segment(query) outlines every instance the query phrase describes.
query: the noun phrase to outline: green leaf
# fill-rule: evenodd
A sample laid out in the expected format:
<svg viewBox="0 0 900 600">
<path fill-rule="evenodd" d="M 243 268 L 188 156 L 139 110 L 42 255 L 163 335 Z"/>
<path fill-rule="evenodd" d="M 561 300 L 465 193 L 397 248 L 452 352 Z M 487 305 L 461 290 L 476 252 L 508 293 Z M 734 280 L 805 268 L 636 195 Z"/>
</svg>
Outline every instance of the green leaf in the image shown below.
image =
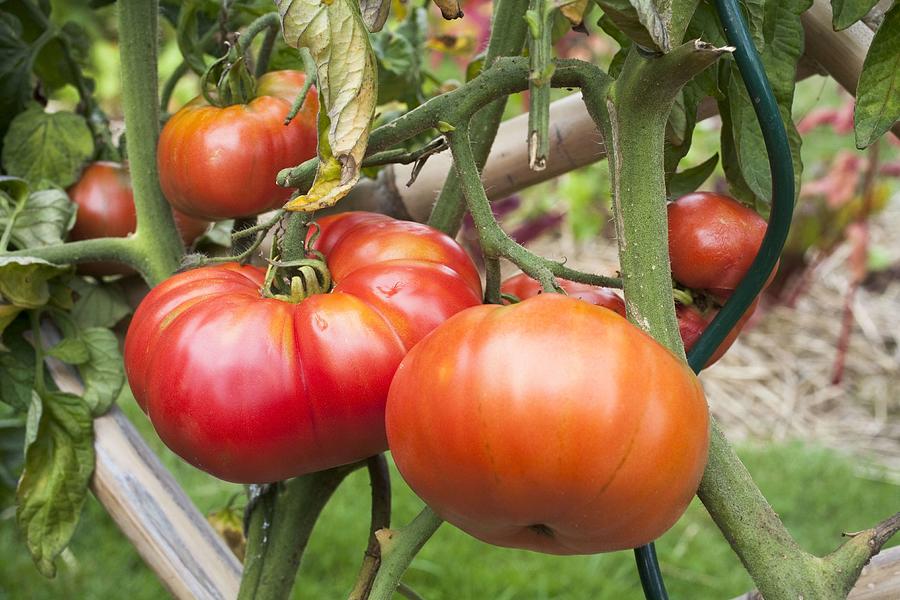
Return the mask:
<svg viewBox="0 0 900 600">
<path fill-rule="evenodd" d="M 671 34 L 672 0 L 595 0 L 618 29 L 639 45 L 664 52 L 668 52 L 671 48 Z"/>
<path fill-rule="evenodd" d="M 833 27 L 835 31 L 843 30 L 861 19 L 869 13 L 879 0 L 832 0 L 833 23 Z"/>
<path fill-rule="evenodd" d="M 125 381 L 124 368 L 117 338 L 113 332 L 108 329 L 96 327 L 82 331 L 79 337 L 85 344 L 89 354 L 89 360 L 77 366 L 85 385 L 83 397 L 93 416 L 99 416 L 106 412 L 118 396 Z"/>
<path fill-rule="evenodd" d="M 670 198 L 677 198 L 695 191 L 705 182 L 709 179 L 718 163 L 718 153 L 714 155 L 699 165 L 679 172 L 672 176 L 668 183 L 668 193 Z"/>
<path fill-rule="evenodd" d="M 65 337 L 57 344 L 48 350 L 46 354 L 68 364 L 80 365 L 86 362 L 91 358 L 87 344 L 83 340 L 76 337 Z"/>
<path fill-rule="evenodd" d="M 424 37 L 421 32 L 427 31 L 427 13 L 422 9 L 413 9 L 400 26 L 390 30 L 386 30 L 372 36 L 372 46 L 378 62 L 378 103 L 383 104 L 396 100 L 405 103 L 409 111 L 423 102 L 421 67 L 421 61 L 426 54 L 424 48 Z"/>
<path fill-rule="evenodd" d="M 752 203 L 763 213 L 770 203 L 772 186 L 767 154 L 760 127 L 755 114 L 754 105 L 741 80 L 736 66 L 732 62 L 730 77 L 726 84 L 730 131 L 734 144 L 728 151 L 723 145 L 722 153 L 723 165 L 732 187 L 742 198 L 746 193 L 745 185 L 752 193 Z M 800 155 L 801 138 L 793 122 L 791 115 L 797 65 L 804 49 L 804 32 L 799 16 L 811 6 L 813 0 L 791 0 L 778 3 L 776 9 L 766 18 L 773 20 L 772 36 L 761 53 L 761 58 L 770 82 L 788 136 L 795 176 L 795 194 L 799 194 L 800 180 L 803 166 Z M 739 182 L 735 177 L 732 158 L 736 159 L 743 181 Z"/>
<path fill-rule="evenodd" d="M 86 30 L 80 25 L 72 21 L 68 21 L 58 30 L 55 35 L 42 46 L 38 52 L 34 64 L 34 71 L 46 89 L 51 90 L 60 88 L 67 84 L 76 84 L 76 79 L 71 66 L 73 62 L 75 67 L 83 70 L 89 64 L 90 39 Z"/>
<path fill-rule="evenodd" d="M 18 411 L 23 412 L 28 410 L 35 377 L 35 359 L 33 347 L 22 337 L 22 332 L 30 327 L 25 323 L 21 322 L 10 327 L 4 332 L 2 340 L 5 347 L 0 353 L 0 400 Z"/>
<path fill-rule="evenodd" d="M 722 125 L 720 133 L 720 139 L 721 159 L 724 173 L 729 184 L 729 189 L 732 196 L 746 204 L 755 204 L 756 200 L 755 195 L 745 180 L 738 160 L 736 146 L 733 135 L 733 130 L 728 99 L 724 98 L 720 100 L 718 104 Z"/>
<path fill-rule="evenodd" d="M 0 451 L 0 506 L 5 506 L 12 503 L 8 493 L 15 490 L 24 457 L 22 449 L 24 444 L 24 421 L 9 414 L 11 410 L 0 405 Z"/>
<path fill-rule="evenodd" d="M 0 12 L 0 140 L 5 134 L 13 117 L 24 109 L 32 95 L 31 71 L 34 58 L 34 50 L 23 38 L 22 24 L 15 16 L 6 12 Z"/>
<path fill-rule="evenodd" d="M 887 12 L 884 19 L 873 39 L 867 55 L 864 61 L 857 88 L 857 97 L 854 118 L 857 148 L 866 148 L 888 131 L 900 117 L 900 3 L 895 3 Z"/>
<path fill-rule="evenodd" d="M 75 323 L 82 329 L 87 329 L 95 327 L 112 327 L 132 311 L 124 293 L 119 285 L 114 283 L 92 283 L 80 278 L 74 278 L 69 284 L 79 296 L 71 312 L 71 316 Z"/>
<path fill-rule="evenodd" d="M 286 205 L 289 210 L 312 211 L 333 205 L 347 194 L 360 177 L 360 168 L 365 152 L 378 96 L 377 63 L 366 28 L 362 21 L 357 0 L 335 0 L 325 3 L 318 0 L 276 0 L 282 20 L 285 40 L 295 48 L 308 48 L 317 66 L 317 84 L 320 100 L 319 120 L 319 165 L 314 182 L 307 194 L 297 198 Z"/>
<path fill-rule="evenodd" d="M 34 373 L 33 361 L 26 363 L 21 362 L 19 358 L 9 352 L 2 352 L 0 356 L 0 382 L 3 386 L 0 397 L 3 402 L 21 411 L 27 410 L 30 396 L 33 391 Z"/>
<path fill-rule="evenodd" d="M 94 466 L 93 430 L 90 412 L 80 397 L 54 391 L 43 398 L 44 404 L 35 439 L 27 448 L 24 469 L 17 491 L 17 521 L 31 555 L 40 572 L 48 577 L 54 576 L 56 571 L 54 560 L 67 545 L 74 532 L 86 498 L 88 485 Z"/>
<path fill-rule="evenodd" d="M 23 202 L 12 203 L 0 194 L 0 230 L 5 229 L 12 218 L 13 222 L 10 239 L 13 244 L 22 249 L 53 245 L 62 243 L 75 222 L 77 206 L 72 202 L 64 191 L 54 188 L 31 192 Z"/>
<path fill-rule="evenodd" d="M 84 117 L 68 112 L 47 113 L 39 106 L 33 105 L 13 119 L 4 139 L 2 157 L 3 165 L 9 174 L 21 177 L 33 183 L 46 179 L 63 188 L 75 183 L 83 166 L 94 154 L 94 141 Z"/>
<path fill-rule="evenodd" d="M 0 304 L 0 333 L 1 335 L 8 325 L 9 326 L 23 309 L 24 308 L 9 304 Z"/>
<path fill-rule="evenodd" d="M 766 40 L 764 35 L 765 17 L 766 15 L 765 10 L 766 0 L 743 0 L 740 5 L 746 16 L 748 27 L 757 50 L 761 52 L 764 48 Z M 768 4 L 773 4 L 775 0 L 770 0 Z"/>
<path fill-rule="evenodd" d="M 37 308 L 47 303 L 50 298 L 50 291 L 48 281 L 69 271 L 69 267 L 56 265 L 42 259 L 30 257 L 8 257 L 0 257 L 0 293 L 11 304 L 25 308 Z"/>
</svg>

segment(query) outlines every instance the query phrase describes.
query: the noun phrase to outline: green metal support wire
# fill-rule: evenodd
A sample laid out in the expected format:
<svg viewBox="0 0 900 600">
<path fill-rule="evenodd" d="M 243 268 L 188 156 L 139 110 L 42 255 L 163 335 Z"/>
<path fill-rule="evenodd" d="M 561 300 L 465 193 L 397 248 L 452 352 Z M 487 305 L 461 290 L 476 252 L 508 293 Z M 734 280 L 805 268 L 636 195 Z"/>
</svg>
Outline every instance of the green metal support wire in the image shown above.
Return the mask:
<svg viewBox="0 0 900 600">
<path fill-rule="evenodd" d="M 706 329 L 688 356 L 688 363 L 697 374 L 761 291 L 777 262 L 787 238 L 793 214 L 795 191 L 793 165 L 787 135 L 778 107 L 758 53 L 754 45 L 736 0 L 716 0 L 716 8 L 728 41 L 735 48 L 734 57 L 746 88 L 751 98 L 760 125 L 768 156 L 773 188 L 769 223 L 761 247 L 748 272 L 729 299 Z M 635 549 L 635 557 L 645 597 L 649 600 L 668 600 L 667 594 L 653 543 Z"/>
</svg>

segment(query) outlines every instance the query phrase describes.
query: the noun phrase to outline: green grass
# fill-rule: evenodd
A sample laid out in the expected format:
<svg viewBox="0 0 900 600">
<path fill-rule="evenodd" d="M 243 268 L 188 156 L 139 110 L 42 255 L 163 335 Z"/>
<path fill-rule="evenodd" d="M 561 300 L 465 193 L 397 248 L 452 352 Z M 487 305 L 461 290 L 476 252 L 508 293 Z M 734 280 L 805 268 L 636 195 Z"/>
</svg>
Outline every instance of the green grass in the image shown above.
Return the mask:
<svg viewBox="0 0 900 600">
<path fill-rule="evenodd" d="M 427 599 L 625 599 L 642 597 L 630 552 L 578 557 L 556 557 L 486 546 L 445 523 L 416 559 L 405 580 Z M 781 446 L 743 447 L 741 454 L 760 486 L 803 546 L 817 553 L 826 553 L 840 542 L 840 532 L 864 529 L 897 510 L 900 488 L 869 474 L 859 475 L 859 464 L 833 452 L 794 444 Z M 125 598 L 139 600 L 166 597 L 163 589 L 94 498 L 90 499 L 66 559 L 59 561 L 59 573 L 53 581 L 39 576 L 17 535 L 11 510 L 0 515 L 0 599 L 94 599 Z M 364 470 L 349 476 L 325 511 L 313 535 L 293 597 L 319 600 L 346 597 L 356 573 L 366 539 L 368 524 L 368 484 Z M 752 583 L 701 506 L 696 500 L 681 521 L 659 541 L 658 548 L 669 591 L 673 598 L 730 598 L 750 588 Z M 164 449 L 130 399 L 123 399 L 123 406 L 204 513 L 222 507 L 239 486 L 222 483 L 188 466 Z M 413 517 L 421 505 L 394 471 L 395 525 L 403 524 Z"/>
</svg>

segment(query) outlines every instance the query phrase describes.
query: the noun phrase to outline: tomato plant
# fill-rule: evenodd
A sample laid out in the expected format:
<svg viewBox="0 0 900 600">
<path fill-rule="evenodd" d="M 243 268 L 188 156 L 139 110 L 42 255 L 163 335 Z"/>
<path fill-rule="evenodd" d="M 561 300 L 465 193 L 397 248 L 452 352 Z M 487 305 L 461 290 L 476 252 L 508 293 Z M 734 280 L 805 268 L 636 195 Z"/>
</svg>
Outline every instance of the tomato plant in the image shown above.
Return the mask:
<svg viewBox="0 0 900 600">
<path fill-rule="evenodd" d="M 202 96 L 198 96 L 173 115 L 160 134 L 157 155 L 161 186 L 166 197 L 172 205 L 186 214 L 211 220 L 252 216 L 281 206 L 290 197 L 290 190 L 277 186 L 274 179 L 280 169 L 295 165 L 314 156 L 316 152 L 316 114 L 318 102 L 314 89 L 308 92 L 302 109 L 287 126 L 284 121 L 293 101 L 303 86 L 305 79 L 303 72 L 283 70 L 267 73 L 259 78 L 256 97 L 248 103 L 220 107 L 212 105 Z"/>
<path fill-rule="evenodd" d="M 78 182 L 67 190 L 71 200 L 78 206 L 75 224 L 69 234 L 71 240 L 82 240 L 109 237 L 125 237 L 135 231 L 137 222 L 130 176 L 126 166 L 111 161 L 98 161 L 87 166 Z M 172 210 L 176 225 L 185 245 L 189 245 L 206 231 L 209 225 L 207 221 L 188 216 L 177 210 Z M 85 273 L 95 275 L 108 275 L 132 272 L 127 267 L 109 262 L 86 263 L 80 267 Z"/>
<path fill-rule="evenodd" d="M 109 33 L 112 19 L 56 2 L 3 2 L 0 116 L 0 391 L 2 432 L 13 431 L 17 463 L 0 456 L 0 493 L 14 494 L 19 531 L 40 572 L 50 576 L 74 531 L 94 472 L 101 502 L 114 507 L 126 532 L 174 591 L 210 566 L 202 594 L 232 597 L 241 571 L 239 598 L 286 598 L 316 517 L 343 476 L 365 463 L 373 486 L 370 537 L 352 600 L 390 600 L 412 559 L 444 517 L 487 542 L 559 553 L 635 548 L 641 580 L 666 597 L 651 541 L 675 521 L 695 491 L 765 598 L 846 597 L 864 564 L 900 526 L 898 517 L 858 533 L 823 558 L 803 550 L 767 503 L 706 408 L 693 370 L 717 343 L 723 352 L 749 314 L 788 232 L 801 163 L 793 85 L 803 53 L 827 69 L 826 43 L 804 44 L 804 28 L 829 39 L 865 16 L 878 27 L 865 60 L 841 60 L 840 73 L 858 93 L 851 117 L 858 148 L 873 145 L 900 117 L 893 81 L 900 7 L 834 1 L 802 16 L 811 2 L 714 2 L 504 0 L 475 7 L 487 44 L 455 82 L 428 60 L 433 47 L 475 52 L 451 32 L 428 32 L 427 7 L 385 2 L 281 2 L 269 13 L 258 0 L 118 0 L 114 6 L 122 107 L 84 41 Z M 139 487 L 142 481 L 169 481 L 117 413 L 95 423 L 119 395 L 124 373 L 114 326 L 132 309 L 118 282 L 84 277 L 72 266 L 112 260 L 136 271 L 151 289 L 126 337 L 125 362 L 134 394 L 165 442 L 188 461 L 229 480 L 278 483 L 249 488 L 245 566 L 240 570 L 168 486 Z M 605 157 L 619 256 L 619 274 L 583 273 L 522 245 L 521 231 L 504 232 L 494 198 Z M 124 149 L 132 166 L 136 226 L 87 234 L 88 201 L 76 222 L 78 176 L 90 162 L 121 159 Z M 236 218 L 229 256 L 188 253 L 168 214 L 172 206 L 196 219 Z M 409 525 L 391 525 L 389 476 L 383 454 L 390 440 L 402 472 L 428 503 Z M 502 307 L 501 260 L 589 302 L 547 293 Z M 701 164 L 684 168 L 698 120 L 715 104 L 720 149 Z M 559 59 L 558 36 L 594 25 L 597 51 L 616 41 L 617 55 Z M 485 270 L 484 308 L 479 273 L 452 239 L 468 215 Z M 174 90 L 188 72 L 198 76 L 203 93 L 163 124 Z M 345 210 L 350 205 L 425 219 L 436 229 L 360 213 L 315 219 L 318 209 Z M 720 164 L 733 200 L 698 190 Z M 618 296 L 561 280 L 621 287 L 631 322 L 591 302 L 623 312 Z M 508 97 L 525 91 L 529 120 L 509 119 Z M 125 147 L 116 146 L 105 106 L 124 116 Z M 689 347 L 706 327 L 686 366 L 675 353 L 681 333 Z M 688 288 L 694 304 L 675 308 L 672 272 L 679 288 Z M 434 1 L 447 19 L 463 17 L 457 0 Z M 551 109 L 552 87 L 579 91 Z M 215 564 L 171 560 L 172 548 Z M 178 47 L 170 76 L 156 61 Z M 605 204 L 606 192 L 590 188 L 585 201 Z M 135 452 L 108 452 L 123 436 Z M 522 280 L 518 295 L 536 294 L 537 284 Z M 862 215 L 870 212 L 872 186 L 867 182 Z M 769 228 L 745 205 L 771 215 Z M 869 171 L 874 175 L 879 152 L 873 147 Z"/>
<path fill-rule="evenodd" d="M 266 271 L 257 267 L 232 264 L 200 268 L 177 275 L 153 289 L 136 311 L 125 342 L 125 367 L 133 392 L 163 441 L 188 462 L 221 478 L 238 482 L 272 482 L 356 461 L 385 450 L 384 403 L 393 373 L 408 349 L 450 315 L 481 302 L 481 287 L 472 261 L 452 239 L 426 226 L 389 219 L 380 215 L 349 213 L 321 220 L 321 244 L 337 284 L 330 293 L 318 293 L 294 303 L 261 295 Z"/>
<path fill-rule="evenodd" d="M 556 294 L 543 294 L 509 307 L 487 306 L 471 308 L 451 318 L 411 350 L 398 369 L 390 389 L 386 417 L 388 440 L 395 461 L 405 480 L 441 517 L 480 539 L 495 544 L 561 554 L 588 553 L 637 547 L 659 537 L 682 514 L 695 492 L 705 465 L 708 439 L 707 407 L 699 382 L 687 366 L 643 332 L 613 312 Z M 423 402 L 422 389 L 428 389 L 428 400 Z"/>
</svg>

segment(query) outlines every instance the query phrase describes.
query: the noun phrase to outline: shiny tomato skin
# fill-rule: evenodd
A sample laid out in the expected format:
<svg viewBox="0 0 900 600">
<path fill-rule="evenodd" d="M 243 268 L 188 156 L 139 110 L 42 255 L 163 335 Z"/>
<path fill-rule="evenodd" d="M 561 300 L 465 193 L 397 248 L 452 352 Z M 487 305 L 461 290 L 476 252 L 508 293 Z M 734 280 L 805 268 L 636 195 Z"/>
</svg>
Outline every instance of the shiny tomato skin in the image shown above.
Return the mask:
<svg viewBox="0 0 900 600">
<path fill-rule="evenodd" d="M 676 302 L 676 312 L 680 333 L 686 352 L 690 352 L 706 328 L 716 315 L 718 311 L 714 309 L 703 313 L 692 306 L 685 306 Z M 705 368 L 709 367 L 720 359 L 734 343 L 746 323 L 753 314 L 760 300 L 756 299 L 731 330 L 705 364 Z"/>
<path fill-rule="evenodd" d="M 130 175 L 127 166 L 116 162 L 100 161 L 89 164 L 77 182 L 66 191 L 78 208 L 75 224 L 68 237 L 72 240 L 81 240 L 105 237 L 125 237 L 136 231 L 137 221 Z M 206 231 L 209 225 L 207 221 L 193 218 L 173 210 L 176 225 L 185 244 L 189 245 Z M 109 262 L 96 262 L 80 265 L 80 271 L 96 276 L 131 273 L 127 266 Z"/>
<path fill-rule="evenodd" d="M 316 116 L 319 104 L 314 89 L 310 89 L 300 113 L 286 127 L 283 122 L 305 79 L 300 71 L 274 71 L 263 75 L 258 81 L 257 96 L 246 105 L 239 104 L 219 108 L 208 104 L 202 96 L 195 98 L 171 117 L 162 130 L 158 144 L 157 157 L 162 190 L 171 204 L 189 215 L 212 220 L 252 216 L 282 206 L 292 191 L 275 185 L 275 177 L 281 169 L 302 163 L 316 155 Z"/>
<path fill-rule="evenodd" d="M 126 371 L 134 396 L 167 446 L 195 466 L 225 480 L 243 483 L 271 482 L 356 461 L 385 450 L 384 407 L 392 375 L 407 350 L 451 314 L 480 303 L 480 288 L 475 292 L 459 273 L 444 265 L 412 257 L 373 263 L 353 270 L 331 293 L 314 295 L 294 304 L 264 297 L 259 291 L 264 279 L 264 269 L 230 264 L 201 268 L 175 275 L 153 289 L 136 311 L 124 345 Z M 356 243 L 349 234 L 332 247 L 336 254 L 345 243 Z M 343 268 L 341 261 L 327 256 L 331 268 Z"/>
<path fill-rule="evenodd" d="M 400 472 L 412 489 L 444 519 L 487 543 L 557 554 L 582 554 L 626 549 L 648 543 L 666 531 L 686 509 L 698 486 L 707 459 L 708 413 L 700 383 L 685 363 L 612 311 L 557 294 L 542 294 L 514 305 L 472 307 L 449 319 L 409 351 L 394 376 L 387 402 L 386 423 L 389 445 Z"/>
<path fill-rule="evenodd" d="M 390 260 L 356 269 L 335 286 L 335 291 L 348 293 L 363 300 L 391 321 L 404 346 L 407 350 L 448 318 L 466 308 L 480 304 L 482 300 L 480 290 L 473 290 L 460 274 L 444 265 L 414 260 Z M 440 305 L 432 302 L 437 295 L 443 299 Z"/>
<path fill-rule="evenodd" d="M 362 223 L 393 220 L 389 217 L 378 213 L 363 211 L 354 211 L 330 215 L 316 219 L 315 223 L 318 233 L 315 239 L 314 248 L 326 254 L 330 253 L 335 244 L 352 228 Z M 311 240 L 316 231 L 311 227 L 307 240 Z"/>
<path fill-rule="evenodd" d="M 710 291 L 721 298 L 727 298 L 746 274 L 760 247 L 768 224 L 760 215 L 727 196 L 709 192 L 696 192 L 682 197 L 668 205 L 668 221 L 669 251 L 674 279 L 689 288 Z"/>
<path fill-rule="evenodd" d="M 557 279 L 558 283 L 569 296 L 597 306 L 601 306 L 613 311 L 622 316 L 626 317 L 626 310 L 624 302 L 620 296 L 611 290 L 605 288 L 561 279 Z M 523 272 L 504 280 L 501 286 L 501 292 L 514 295 L 521 299 L 533 297 L 543 292 L 541 284 Z"/>
<path fill-rule="evenodd" d="M 481 280 L 477 269 L 471 259 L 456 241 L 436 229 L 420 223 L 389 219 L 375 213 L 360 213 L 352 212 L 337 217 L 324 219 L 319 222 L 321 233 L 315 244 L 316 249 L 328 253 L 328 263 L 335 281 L 339 282 L 355 270 L 374 262 L 382 262 L 397 259 L 412 259 L 446 265 L 460 275 L 472 290 L 481 293 Z"/>
</svg>

